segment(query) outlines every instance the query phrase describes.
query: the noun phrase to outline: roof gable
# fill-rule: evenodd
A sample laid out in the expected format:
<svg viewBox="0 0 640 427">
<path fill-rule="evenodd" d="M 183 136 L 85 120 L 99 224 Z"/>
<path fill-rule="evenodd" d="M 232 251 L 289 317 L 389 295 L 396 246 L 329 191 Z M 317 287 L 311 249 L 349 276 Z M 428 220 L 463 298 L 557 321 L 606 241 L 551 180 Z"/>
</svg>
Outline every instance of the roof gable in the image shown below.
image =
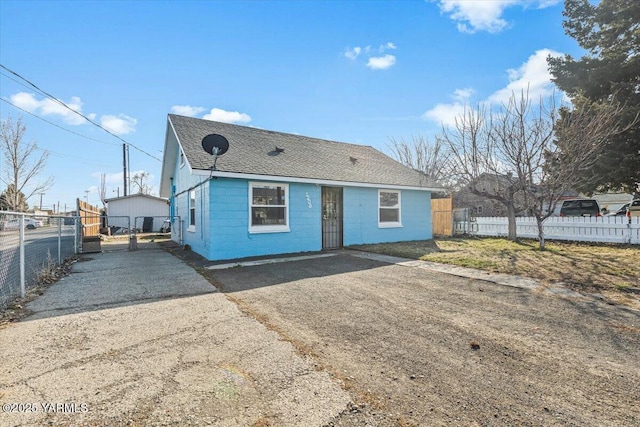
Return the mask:
<svg viewBox="0 0 640 427">
<path fill-rule="evenodd" d="M 168 203 L 168 199 L 164 198 L 141 193 L 136 193 L 134 194 L 130 194 L 126 196 L 122 196 L 111 198 L 106 199 L 104 200 L 106 203 L 118 201 L 122 201 L 130 199 L 145 198 L 152 200 L 160 201 L 163 202 Z"/>
<path fill-rule="evenodd" d="M 220 172 L 256 175 L 262 175 L 266 177 L 284 177 L 342 182 L 401 186 L 440 189 L 440 185 L 430 181 L 422 174 L 403 165 L 372 147 L 332 141 L 217 122 L 170 114 L 168 130 L 174 132 L 192 170 L 201 170 L 210 171 L 214 159 L 201 148 L 201 141 L 207 134 L 220 134 L 229 141 L 229 151 L 217 159 L 216 170 Z M 174 166 L 164 164 L 163 170 Z"/>
</svg>

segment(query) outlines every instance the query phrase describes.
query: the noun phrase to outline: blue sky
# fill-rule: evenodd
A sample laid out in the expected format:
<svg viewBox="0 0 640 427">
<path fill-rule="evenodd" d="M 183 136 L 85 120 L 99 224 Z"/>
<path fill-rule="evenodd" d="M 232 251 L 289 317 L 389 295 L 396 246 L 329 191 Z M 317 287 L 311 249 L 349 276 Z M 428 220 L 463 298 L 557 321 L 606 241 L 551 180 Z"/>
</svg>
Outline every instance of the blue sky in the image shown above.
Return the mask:
<svg viewBox="0 0 640 427">
<path fill-rule="evenodd" d="M 532 96 L 552 94 L 545 57 L 564 53 L 582 55 L 575 41 L 564 34 L 561 0 L 327 1 L 162 1 L 55 1 L 1 0 L 0 5 L 0 63 L 135 146 L 161 159 L 168 113 L 175 113 L 327 139 L 370 145 L 388 153 L 389 138 L 409 140 L 419 134 L 432 138 L 444 123 L 450 122 L 466 103 L 501 102 L 513 91 L 529 86 Z M 48 99 L 2 68 L 0 76 L 0 115 L 22 118 L 28 129 L 27 140 L 50 152 L 47 170 L 41 177 L 54 176 L 55 184 L 43 197 L 43 207 L 74 205 L 77 196 L 99 205 L 98 187 L 101 173 L 107 176 L 107 198 L 122 192 L 122 142 Z M 157 193 L 162 163 L 130 147 L 130 171 L 147 171 Z M 60 127 L 56 127 L 15 108 L 13 104 Z M 40 203 L 39 197 L 33 197 L 29 205 Z"/>
</svg>

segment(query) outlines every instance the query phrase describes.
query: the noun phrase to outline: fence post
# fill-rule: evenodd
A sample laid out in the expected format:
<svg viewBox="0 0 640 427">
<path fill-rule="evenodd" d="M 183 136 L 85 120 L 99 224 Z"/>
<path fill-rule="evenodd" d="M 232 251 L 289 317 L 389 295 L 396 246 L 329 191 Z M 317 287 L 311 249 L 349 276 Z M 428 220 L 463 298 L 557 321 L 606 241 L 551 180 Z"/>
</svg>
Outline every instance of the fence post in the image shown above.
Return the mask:
<svg viewBox="0 0 640 427">
<path fill-rule="evenodd" d="M 58 265 L 62 264 L 61 263 L 61 239 L 62 225 L 61 220 L 63 219 L 59 217 L 58 219 L 57 217 L 58 223 Z"/>
<path fill-rule="evenodd" d="M 78 218 L 76 217 L 75 216 L 73 220 L 74 224 L 74 254 L 78 255 L 77 254 L 79 253 L 78 246 Z"/>
<path fill-rule="evenodd" d="M 21 298 L 24 298 L 26 294 L 25 273 L 25 228 L 24 230 L 25 218 L 23 213 L 19 219 L 19 254 L 20 262 L 19 260 L 20 282 L 20 286 Z"/>
</svg>

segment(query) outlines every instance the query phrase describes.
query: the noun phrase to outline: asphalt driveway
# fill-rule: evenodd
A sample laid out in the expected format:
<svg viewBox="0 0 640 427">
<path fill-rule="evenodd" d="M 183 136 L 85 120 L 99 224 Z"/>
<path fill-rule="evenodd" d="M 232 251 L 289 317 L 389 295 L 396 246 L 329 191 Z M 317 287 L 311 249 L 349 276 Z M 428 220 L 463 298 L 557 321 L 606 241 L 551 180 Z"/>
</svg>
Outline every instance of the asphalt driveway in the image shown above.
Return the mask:
<svg viewBox="0 0 640 427">
<path fill-rule="evenodd" d="M 315 360 L 321 368 L 340 380 L 356 404 L 332 419 L 327 425 L 421 426 L 456 425 L 487 426 L 556 426 L 638 426 L 640 420 L 640 313 L 593 299 L 547 291 L 536 286 L 510 287 L 476 279 L 459 277 L 410 264 L 398 265 L 338 252 L 333 256 L 289 262 L 206 271 L 219 288 L 245 312 L 250 314 Z"/>
</svg>

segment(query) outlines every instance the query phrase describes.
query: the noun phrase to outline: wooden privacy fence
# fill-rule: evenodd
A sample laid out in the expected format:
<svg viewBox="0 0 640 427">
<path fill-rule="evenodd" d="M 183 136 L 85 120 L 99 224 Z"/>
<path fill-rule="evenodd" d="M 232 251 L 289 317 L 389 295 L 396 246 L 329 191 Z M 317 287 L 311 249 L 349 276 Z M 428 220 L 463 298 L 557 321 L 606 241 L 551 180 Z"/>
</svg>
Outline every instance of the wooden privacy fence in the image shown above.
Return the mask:
<svg viewBox="0 0 640 427">
<path fill-rule="evenodd" d="M 556 240 L 631 244 L 640 245 L 640 217 L 632 217 L 631 220 L 622 216 L 610 216 L 608 217 L 549 217 L 544 222 L 544 231 L 545 239 Z M 508 236 L 508 219 L 504 217 L 478 217 L 471 221 L 460 221 L 455 223 L 454 227 L 456 234 L 463 233 L 480 236 Z M 516 220 L 518 237 L 538 239 L 538 231 L 535 218 L 531 217 L 518 217 Z"/>
<path fill-rule="evenodd" d="M 100 231 L 101 223 L 101 214 L 100 209 L 96 206 L 91 205 L 77 198 L 77 211 L 80 218 L 82 235 L 82 253 L 97 252 L 101 252 L 101 247 Z"/>
<path fill-rule="evenodd" d="M 448 198 L 440 199 L 431 199 L 431 206 L 432 228 L 434 235 L 447 236 L 451 236 L 453 233 L 453 223 L 452 219 L 453 207 L 453 203 L 452 196 Z"/>
</svg>

